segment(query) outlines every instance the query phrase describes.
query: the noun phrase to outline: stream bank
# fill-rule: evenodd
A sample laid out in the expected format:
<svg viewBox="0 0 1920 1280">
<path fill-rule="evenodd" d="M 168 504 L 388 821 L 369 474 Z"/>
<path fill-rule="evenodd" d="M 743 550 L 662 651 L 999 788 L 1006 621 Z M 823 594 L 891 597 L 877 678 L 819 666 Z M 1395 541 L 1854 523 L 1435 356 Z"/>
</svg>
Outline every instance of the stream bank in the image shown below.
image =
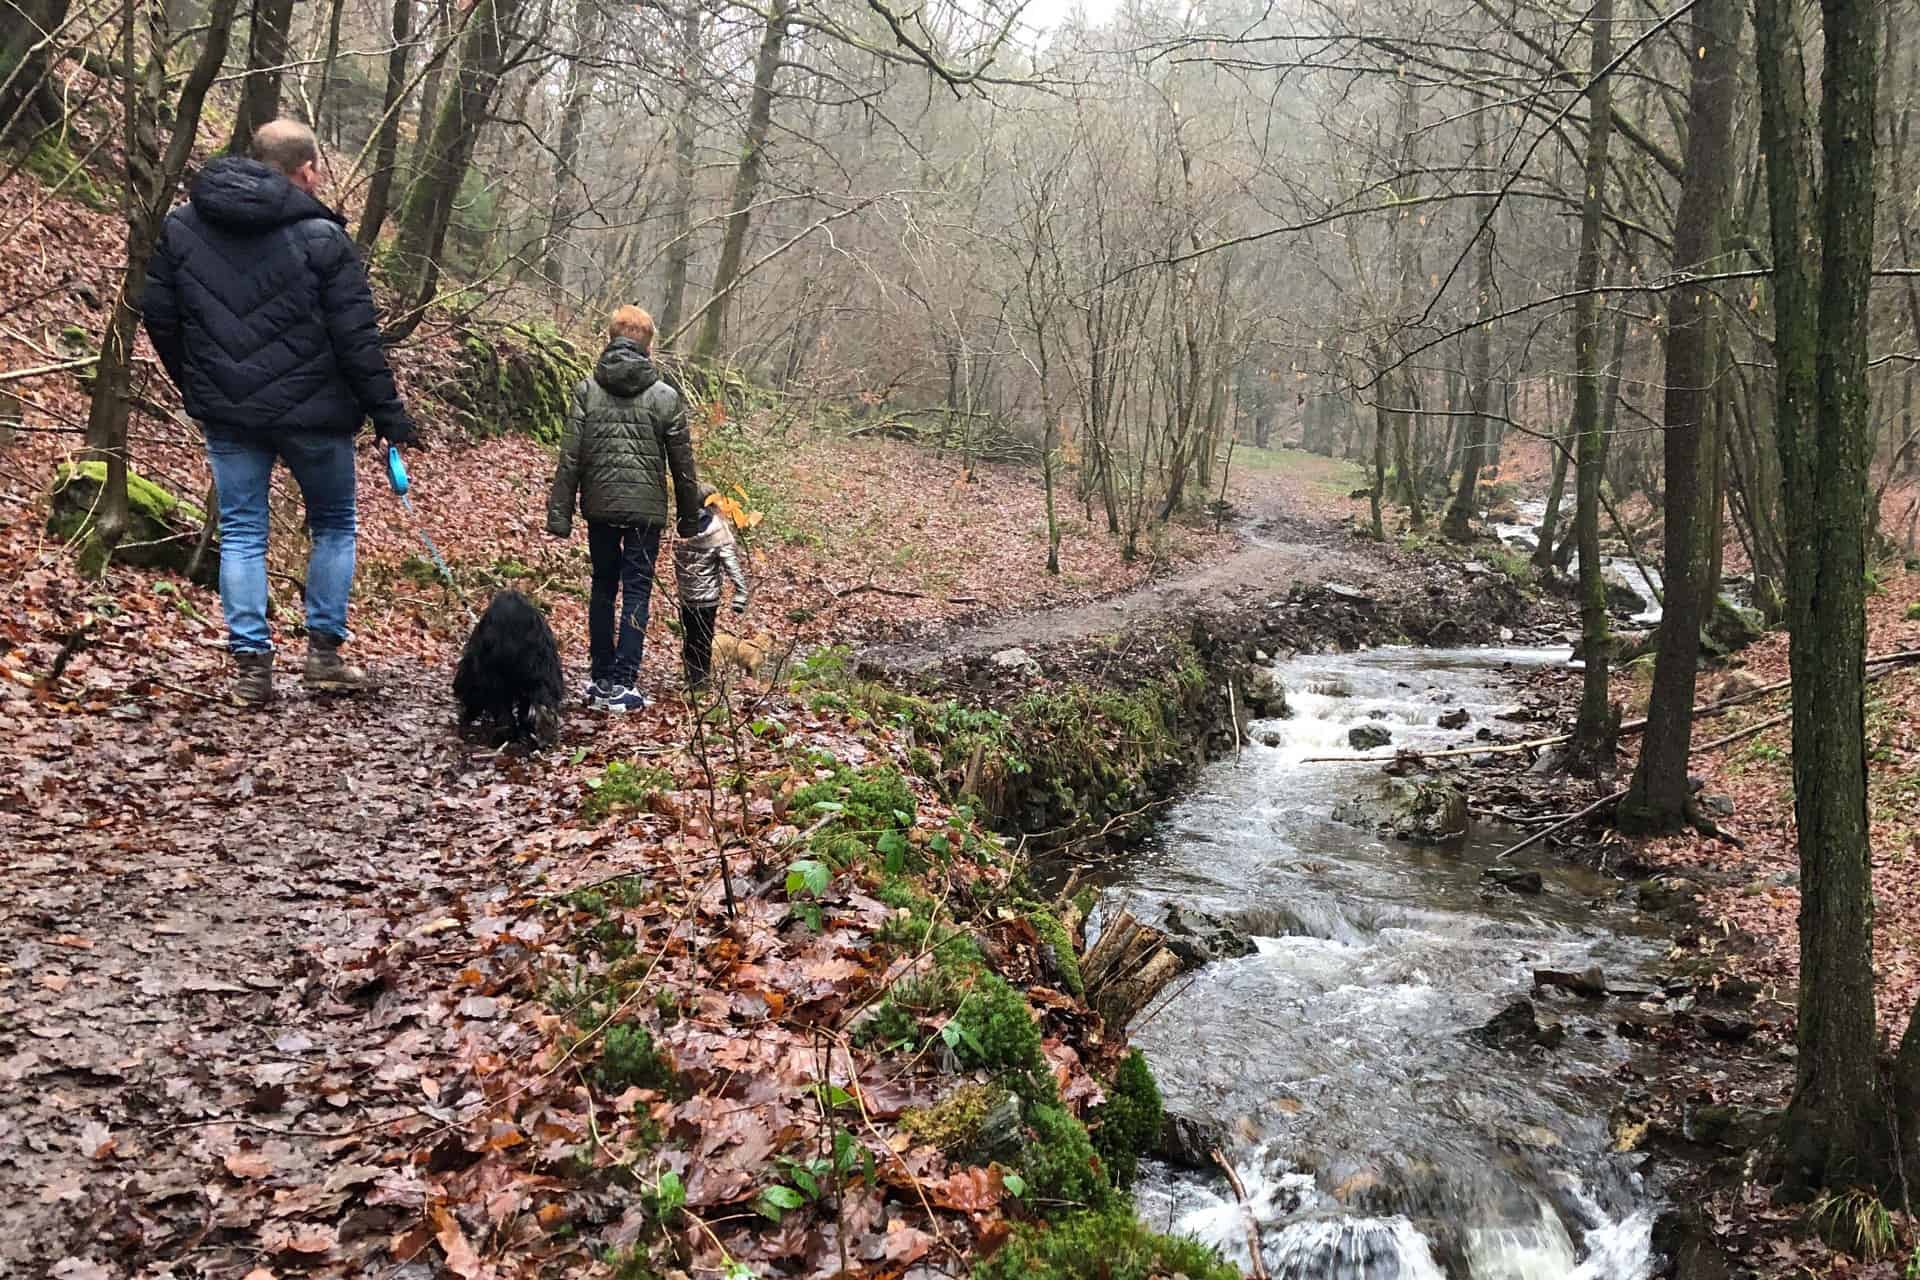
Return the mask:
<svg viewBox="0 0 1920 1280">
<path fill-rule="evenodd" d="M 1393 745 L 1434 749 L 1531 740 L 1559 727 L 1578 679 L 1567 663 L 1565 613 L 1500 576 L 1440 563 L 1419 590 L 1312 583 L 1115 639 L 957 655 L 910 678 L 917 695 L 1004 716 L 1008 740 L 1065 747 L 992 794 L 997 824 L 1042 851 L 1076 810 L 1102 817 L 1062 843 L 1144 921 L 1177 905 L 1200 936 L 1199 967 L 1171 999 L 1206 1011 L 1194 1026 L 1155 1011 L 1129 1029 L 1148 1053 L 1185 1135 L 1170 1127 L 1161 1152 L 1209 1163 L 1205 1146 L 1224 1141 L 1256 1214 L 1280 1239 L 1264 1256 L 1274 1275 L 1362 1277 L 1389 1256 L 1402 1276 L 1634 1278 L 1725 1275 L 1725 1255 L 1690 1190 L 1736 1165 L 1755 1117 L 1720 1101 L 1750 1069 L 1731 1064 L 1754 1031 L 1750 989 L 1719 983 L 1703 961 L 1688 881 L 1635 862 L 1621 843 L 1538 848 L 1497 872 L 1495 855 L 1533 828 L 1507 819 L 1585 805 L 1584 787 L 1541 775 L 1534 752 L 1428 761 L 1428 772 L 1472 796 L 1474 835 L 1437 849 L 1415 849 L 1332 823 L 1333 805 L 1379 782 L 1379 765 L 1323 766 L 1307 759 L 1355 753 L 1349 734 L 1379 724 Z M 1356 1138 L 1278 1155 L 1276 1135 L 1330 1123 L 1308 1094 L 1363 1080 L 1362 1096 L 1406 1089 L 1429 1100 L 1400 1117 L 1420 1121 L 1452 1086 L 1480 1090 L 1425 1156 Z M 1245 1213 L 1216 1174 L 1154 1164 L 1138 1207 L 1155 1229 L 1193 1233 L 1247 1263 Z M 1242 875 L 1256 902 L 1214 880 L 1237 826 L 1268 810 L 1231 789 L 1278 768 L 1292 817 L 1259 833 L 1265 858 Z M 1372 999 L 1385 1018 L 1375 1035 L 1396 1045 L 1446 1045 L 1441 1061 L 1313 1063 L 1327 1032 Z M 1125 737 L 1114 698 L 1153 714 L 1163 730 L 1154 767 L 1100 775 Z M 954 783 L 980 777 L 978 748 L 930 754 Z M 1203 873 L 1150 885 L 1181 841 L 1191 841 Z M 1353 676 L 1385 665 L 1405 688 L 1356 699 Z M 1279 997 L 1255 975 L 1277 964 L 1318 996 Z M 1357 1127 L 1375 1118 L 1372 1106 L 1334 1093 L 1332 1116 Z M 1330 830 L 1338 847 L 1364 849 L 1350 884 L 1324 846 Z M 1512 1036 L 1491 1047 L 1470 1034 L 1505 1017 Z M 1208 1091 L 1222 1083 L 1267 1094 L 1232 1105 Z M 1488 1084 L 1487 1054 L 1518 1071 L 1510 1085 Z M 1489 1212 L 1476 1227 L 1440 1228 L 1471 1204 Z M 1460 1185 L 1434 1175 L 1445 1160 L 1476 1171 Z M 1044 705 L 1079 707 L 1081 717 L 1035 717 Z M 1440 963 L 1462 985 L 1442 992 L 1431 974 Z M 1235 1039 L 1242 1027 L 1260 1030 L 1259 1053 Z M 1600 984 L 1554 982 L 1600 967 Z M 1464 647 L 1379 647 L 1433 638 Z M 1364 899 L 1381 877 L 1400 897 Z M 1530 1093 L 1542 1072 L 1560 1081 L 1540 1097 Z M 1231 1116 L 1227 1126 L 1193 1125 L 1195 1115 Z"/>
</svg>

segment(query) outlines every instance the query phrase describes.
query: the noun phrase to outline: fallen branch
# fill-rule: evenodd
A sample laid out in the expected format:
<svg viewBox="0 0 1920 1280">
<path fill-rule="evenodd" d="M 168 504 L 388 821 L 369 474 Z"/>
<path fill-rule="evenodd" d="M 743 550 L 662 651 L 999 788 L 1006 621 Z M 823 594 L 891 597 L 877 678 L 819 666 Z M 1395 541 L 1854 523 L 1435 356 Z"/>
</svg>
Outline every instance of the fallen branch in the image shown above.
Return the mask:
<svg viewBox="0 0 1920 1280">
<path fill-rule="evenodd" d="M 61 647 L 48 671 L 42 679 L 39 687 L 41 692 L 49 692 L 60 679 L 72 659 L 86 643 L 95 624 L 95 619 L 89 617 L 65 637 Z"/>
<path fill-rule="evenodd" d="M 98 362 L 98 354 L 82 358 L 0 372 L 0 383 L 16 381 L 93 365 Z"/>
<path fill-rule="evenodd" d="M 1617 803 L 1627 793 L 1622 789 L 1605 796 L 1566 818 L 1529 836 L 1498 854 L 1493 861 L 1500 862 L 1532 846 L 1577 823 L 1604 808 Z"/>
<path fill-rule="evenodd" d="M 860 594 L 870 592 L 891 597 L 917 599 L 927 599 L 925 593 L 903 589 L 887 587 L 871 582 L 833 592 L 833 599 L 845 599 Z"/>
<path fill-rule="evenodd" d="M 1238 1201 L 1245 1210 L 1252 1268 L 1251 1273 L 1255 1280 L 1269 1280 L 1269 1274 L 1265 1266 L 1257 1218 L 1248 1203 L 1244 1186 L 1236 1171 L 1218 1149 L 1211 1149 L 1209 1154 L 1214 1163 L 1223 1171 Z"/>
<path fill-rule="evenodd" d="M 1733 733 L 1693 747 L 1692 754 L 1697 754 L 1718 749 L 1737 741 L 1754 736 L 1767 729 L 1791 720 L 1792 712 L 1788 711 L 1767 718 Z"/>
</svg>

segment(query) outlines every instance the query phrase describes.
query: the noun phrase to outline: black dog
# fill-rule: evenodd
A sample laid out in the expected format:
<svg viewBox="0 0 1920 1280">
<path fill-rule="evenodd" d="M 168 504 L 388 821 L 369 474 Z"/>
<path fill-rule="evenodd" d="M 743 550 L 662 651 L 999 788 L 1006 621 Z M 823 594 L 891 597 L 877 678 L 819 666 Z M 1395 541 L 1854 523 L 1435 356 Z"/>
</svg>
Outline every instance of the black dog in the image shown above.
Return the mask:
<svg viewBox="0 0 1920 1280">
<path fill-rule="evenodd" d="M 509 589 L 495 595 L 466 643 L 452 687 L 461 712 L 460 727 L 464 735 L 478 721 L 487 721 L 498 740 L 551 742 L 557 737 L 565 680 L 554 635 L 545 615 L 527 595 Z"/>
</svg>

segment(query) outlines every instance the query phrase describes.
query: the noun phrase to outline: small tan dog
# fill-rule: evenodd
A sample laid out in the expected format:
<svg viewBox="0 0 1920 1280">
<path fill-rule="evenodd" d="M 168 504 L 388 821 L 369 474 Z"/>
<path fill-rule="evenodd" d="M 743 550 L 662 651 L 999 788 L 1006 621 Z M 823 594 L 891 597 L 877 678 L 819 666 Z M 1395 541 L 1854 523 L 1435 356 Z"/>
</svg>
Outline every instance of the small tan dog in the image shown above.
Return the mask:
<svg viewBox="0 0 1920 1280">
<path fill-rule="evenodd" d="M 747 675 L 757 677 L 773 653 L 774 637 L 764 630 L 750 638 L 721 633 L 715 635 L 712 650 L 713 666 L 723 668 L 730 665 L 738 668 Z"/>
</svg>

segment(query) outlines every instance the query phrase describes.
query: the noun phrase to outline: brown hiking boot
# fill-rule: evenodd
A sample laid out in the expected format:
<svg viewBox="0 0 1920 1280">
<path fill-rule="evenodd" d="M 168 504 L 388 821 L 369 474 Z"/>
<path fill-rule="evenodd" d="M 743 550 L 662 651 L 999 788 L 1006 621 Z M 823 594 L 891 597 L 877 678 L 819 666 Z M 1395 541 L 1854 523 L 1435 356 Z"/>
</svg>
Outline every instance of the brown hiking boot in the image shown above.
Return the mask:
<svg viewBox="0 0 1920 1280">
<path fill-rule="evenodd" d="M 371 688 L 372 684 L 365 670 L 346 663 L 340 656 L 341 639 L 316 634 L 309 637 L 309 650 L 302 680 L 309 690 L 319 692 L 359 692 Z"/>
<path fill-rule="evenodd" d="M 274 654 L 269 652 L 235 654 L 237 672 L 231 693 L 233 702 L 240 707 L 263 707 L 272 700 L 272 673 Z"/>
</svg>

